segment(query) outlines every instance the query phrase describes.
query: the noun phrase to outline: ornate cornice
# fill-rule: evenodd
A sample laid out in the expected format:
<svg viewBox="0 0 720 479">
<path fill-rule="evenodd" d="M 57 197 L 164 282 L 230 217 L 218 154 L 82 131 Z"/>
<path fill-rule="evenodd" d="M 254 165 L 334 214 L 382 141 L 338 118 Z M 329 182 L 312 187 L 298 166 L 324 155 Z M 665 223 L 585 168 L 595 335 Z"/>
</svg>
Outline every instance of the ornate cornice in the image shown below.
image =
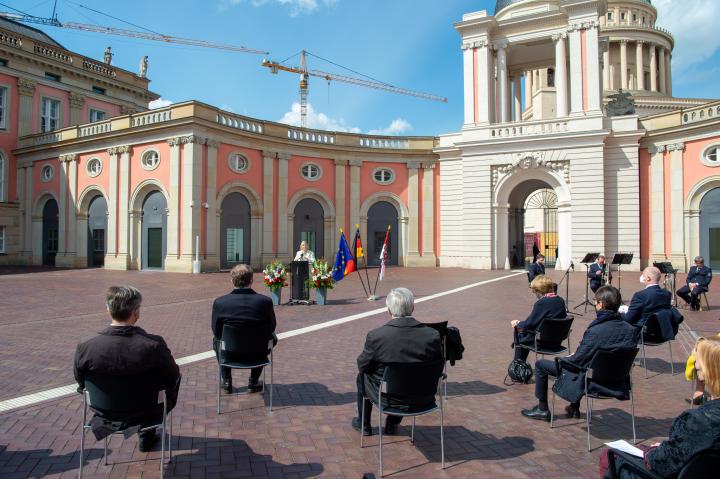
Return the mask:
<svg viewBox="0 0 720 479">
<path fill-rule="evenodd" d="M 278 153 L 277 156 L 279 160 L 288 161 L 289 161 L 292 155 L 288 153 Z"/>
<path fill-rule="evenodd" d="M 508 42 L 506 41 L 497 41 L 492 44 L 492 49 L 500 51 L 498 50 L 506 49 L 508 46 Z"/>
<path fill-rule="evenodd" d="M 181 142 L 181 138 L 179 137 L 172 137 L 174 138 L 169 138 L 166 140 L 167 142 L 170 147 L 175 147 L 179 146 Z"/>
<path fill-rule="evenodd" d="M 417 161 L 408 161 L 407 164 L 407 168 L 410 170 L 416 169 L 420 169 L 421 165 L 421 162 Z"/>
<path fill-rule="evenodd" d="M 33 96 L 37 85 L 36 81 L 27 78 L 19 77 L 17 80 L 19 94 L 23 96 Z"/>
<path fill-rule="evenodd" d="M 205 143 L 206 139 L 198 136 L 196 135 L 190 135 L 186 136 L 180 137 L 180 142 L 183 144 L 199 144 L 201 145 Z"/>
<path fill-rule="evenodd" d="M 527 152 L 515 155 L 515 159 L 512 164 L 498 165 L 493 165 L 491 169 L 492 181 L 493 187 L 498 184 L 500 179 L 515 172 L 520 170 L 541 169 L 541 168 L 552 171 L 563 176 L 566 183 L 570 184 L 570 162 L 567 160 L 557 160 L 551 161 L 545 160 L 543 152 Z"/>
<path fill-rule="evenodd" d="M 61 163 L 65 162 L 69 162 L 76 161 L 77 159 L 77 154 L 75 153 L 72 153 L 68 154 L 60 155 L 58 159 Z"/>
<path fill-rule="evenodd" d="M 334 163 L 336 166 L 345 166 L 348 164 L 348 160 L 344 159 L 336 159 L 335 158 Z"/>
<path fill-rule="evenodd" d="M 276 157 L 277 152 L 267 150 L 263 150 L 262 153 L 263 158 L 266 159 L 273 159 L 273 161 Z"/>
<path fill-rule="evenodd" d="M 557 33 L 552 35 L 552 40 L 555 42 L 557 42 L 562 39 L 563 40 L 567 38 L 567 32 L 563 32 L 561 33 Z"/>
<path fill-rule="evenodd" d="M 207 138 L 205 144 L 209 147 L 214 148 L 218 148 L 220 142 L 217 140 Z"/>
<path fill-rule="evenodd" d="M 680 143 L 671 144 L 667 145 L 667 151 L 671 152 L 676 151 L 681 151 L 681 152 L 685 150 L 685 143 L 680 142 Z"/>
<path fill-rule="evenodd" d="M 352 167 L 361 167 L 362 165 L 362 160 L 356 159 L 350 159 L 349 161 L 348 159 L 348 164 Z"/>
<path fill-rule="evenodd" d="M 117 152 L 121 154 L 126 154 L 130 152 L 130 146 L 128 145 L 122 145 L 116 147 Z"/>
</svg>

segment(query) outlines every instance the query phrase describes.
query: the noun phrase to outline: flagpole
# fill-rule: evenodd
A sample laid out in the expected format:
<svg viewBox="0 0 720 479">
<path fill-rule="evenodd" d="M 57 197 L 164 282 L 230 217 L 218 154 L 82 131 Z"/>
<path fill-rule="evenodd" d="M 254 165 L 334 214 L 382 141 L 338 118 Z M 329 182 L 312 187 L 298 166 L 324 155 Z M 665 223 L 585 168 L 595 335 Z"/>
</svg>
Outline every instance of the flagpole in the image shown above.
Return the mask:
<svg viewBox="0 0 720 479">
<path fill-rule="evenodd" d="M 365 268 L 366 277 L 368 286 L 368 290 L 370 287 L 370 283 L 367 265 L 367 255 L 365 251 L 363 253 L 364 270 Z M 374 292 L 372 292 L 368 295 L 368 300 L 373 301 L 378 299 Z M 356 227 L 359 232 L 359 224 L 356 224 Z"/>
<path fill-rule="evenodd" d="M 374 286 L 373 293 L 374 297 L 376 295 L 377 287 L 381 270 L 382 270 L 382 262 L 384 261 L 384 257 L 386 256 L 388 252 L 386 251 L 385 250 L 383 257 L 382 259 L 381 257 L 381 265 L 379 269 L 378 268 L 378 273 L 376 279 L 375 285 Z M 389 224 L 387 230 L 386 235 L 386 239 L 390 240 L 389 239 L 389 233 L 391 229 L 392 228 Z"/>
<path fill-rule="evenodd" d="M 361 284 L 363 288 L 365 296 L 368 296 L 369 280 L 368 282 L 367 289 L 363 281 L 362 276 L 359 271 L 356 264 L 356 270 L 361 281 Z M 354 255 L 355 257 L 357 254 L 356 245 L 353 245 Z M 344 235 L 342 228 L 340 228 L 340 231 L 341 235 Z"/>
</svg>

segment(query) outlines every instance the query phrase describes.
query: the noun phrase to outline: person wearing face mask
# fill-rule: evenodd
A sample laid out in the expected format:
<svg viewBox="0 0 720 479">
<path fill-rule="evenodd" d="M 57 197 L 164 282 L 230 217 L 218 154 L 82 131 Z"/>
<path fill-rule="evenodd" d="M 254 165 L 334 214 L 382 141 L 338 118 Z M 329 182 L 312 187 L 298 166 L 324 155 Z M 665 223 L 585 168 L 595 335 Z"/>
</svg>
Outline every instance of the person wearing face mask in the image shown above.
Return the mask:
<svg viewBox="0 0 720 479">
<path fill-rule="evenodd" d="M 647 267 L 642 273 L 639 279 L 644 288 L 633 295 L 627 312 L 624 316 L 625 321 L 637 327 L 642 328 L 651 315 L 661 310 L 670 309 L 672 296 L 671 292 L 660 287 L 661 271 L 655 267 Z"/>
<path fill-rule="evenodd" d="M 516 320 L 511 321 L 514 333 L 514 341 L 513 346 L 515 350 L 515 354 L 514 359 L 519 359 L 525 362 L 529 354 L 529 350 L 518 345 L 523 344 L 534 345 L 535 331 L 544 319 L 561 319 L 566 317 L 566 304 L 564 300 L 555 293 L 555 283 L 547 276 L 539 275 L 531 282 L 530 287 L 537 299 L 530 314 L 524 321 Z"/>
<path fill-rule="evenodd" d="M 634 327 L 622 320 L 618 310 L 622 302 L 621 294 L 618 289 L 612 286 L 604 286 L 597 290 L 595 297 L 597 317 L 587 328 L 579 345 L 574 354 L 564 358 L 581 370 L 587 368 L 596 352 L 600 350 L 629 349 L 637 346 Z M 538 403 L 534 408 L 522 410 L 522 415 L 530 419 L 550 421 L 550 412 L 548 408 L 548 376 L 558 377 L 559 373 L 555 360 L 541 359 L 535 362 L 535 393 Z M 580 418 L 579 399 L 577 403 L 571 403 L 566 409 L 569 418 Z M 574 384 L 584 392 L 584 385 L 582 380 L 577 380 Z"/>
</svg>

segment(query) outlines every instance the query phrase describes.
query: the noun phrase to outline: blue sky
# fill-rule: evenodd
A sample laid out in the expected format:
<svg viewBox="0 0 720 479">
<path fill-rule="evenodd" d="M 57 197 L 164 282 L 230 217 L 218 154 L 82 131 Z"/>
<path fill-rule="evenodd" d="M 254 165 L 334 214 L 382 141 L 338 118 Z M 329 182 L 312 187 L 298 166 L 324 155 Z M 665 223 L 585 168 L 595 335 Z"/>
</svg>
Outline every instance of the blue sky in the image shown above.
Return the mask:
<svg viewBox="0 0 720 479">
<path fill-rule="evenodd" d="M 493 13 L 495 1 L 455 0 L 125 0 L 116 3 L 101 0 L 58 0 L 59 20 L 135 29 L 127 25 L 82 8 L 80 4 L 164 34 L 246 46 L 271 52 L 270 58 L 281 61 L 303 49 L 393 85 L 448 97 L 447 104 L 337 83 L 329 87 L 323 79 L 313 79 L 310 86 L 311 127 L 392 134 L 431 135 L 457 131 L 462 121 L 462 62 L 459 37 L 452 26 L 464 13 L 485 9 Z M 115 54 L 114 65 L 136 72 L 142 55 L 150 56 L 151 89 L 169 101 L 199 100 L 241 114 L 274 121 L 297 121 L 292 105 L 298 102 L 298 77 L 291 74 L 272 75 L 260 65 L 262 56 L 156 43 L 129 38 L 42 27 L 67 48 L 98 59 L 106 46 L 111 45 Z M 672 30 L 677 41 L 673 62 L 675 96 L 720 98 L 720 37 L 714 23 L 720 15 L 720 3 L 716 0 L 654 0 L 660 12 L 659 25 Z M 53 0 L 2 0 L 6 4 L 39 16 L 50 16 Z M 341 73 L 339 68 L 311 58 L 310 68 Z"/>
</svg>

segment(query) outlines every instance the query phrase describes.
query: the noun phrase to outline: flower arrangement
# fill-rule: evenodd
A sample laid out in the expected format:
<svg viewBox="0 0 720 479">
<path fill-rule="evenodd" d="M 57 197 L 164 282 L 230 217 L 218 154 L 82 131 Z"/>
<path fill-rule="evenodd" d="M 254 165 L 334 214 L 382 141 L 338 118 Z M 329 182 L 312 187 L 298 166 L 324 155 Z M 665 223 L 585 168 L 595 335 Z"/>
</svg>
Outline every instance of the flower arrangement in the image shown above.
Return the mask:
<svg viewBox="0 0 720 479">
<path fill-rule="evenodd" d="M 266 266 L 263 271 L 264 275 L 264 282 L 267 287 L 272 290 L 276 290 L 286 286 L 287 274 L 286 266 L 281 262 L 276 259 Z"/>
<path fill-rule="evenodd" d="M 322 258 L 313 262 L 310 272 L 309 287 L 317 289 L 319 288 L 332 289 L 333 287 L 333 283 L 332 270 L 324 258 Z"/>
</svg>

